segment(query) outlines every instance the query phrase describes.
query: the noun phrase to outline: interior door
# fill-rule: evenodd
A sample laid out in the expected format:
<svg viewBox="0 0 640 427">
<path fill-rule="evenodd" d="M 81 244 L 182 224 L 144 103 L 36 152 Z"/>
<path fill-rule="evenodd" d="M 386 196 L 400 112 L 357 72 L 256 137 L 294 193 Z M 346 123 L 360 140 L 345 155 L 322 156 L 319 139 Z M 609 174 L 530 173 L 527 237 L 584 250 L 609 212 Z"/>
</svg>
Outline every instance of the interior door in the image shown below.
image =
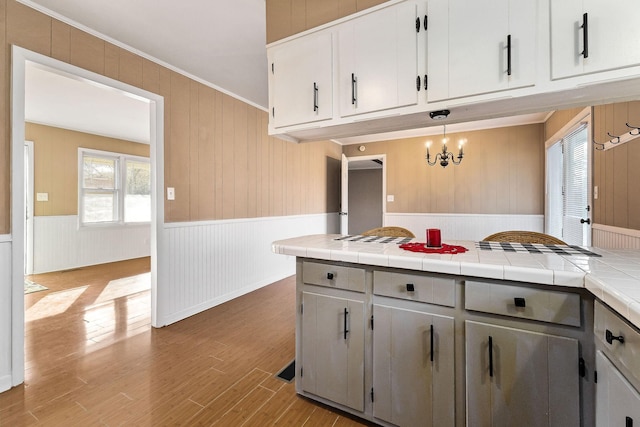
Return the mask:
<svg viewBox="0 0 640 427">
<path fill-rule="evenodd" d="M 33 180 L 34 176 L 33 143 L 32 141 L 25 141 L 24 148 L 24 199 L 25 213 L 24 250 L 24 274 L 27 275 L 33 273 L 33 210 L 34 184 Z"/>
<path fill-rule="evenodd" d="M 339 214 L 340 216 L 340 232 L 343 236 L 348 234 L 348 185 L 349 163 L 349 159 L 342 153 L 341 178 L 341 206 Z"/>
<path fill-rule="evenodd" d="M 564 138 L 562 142 L 563 162 L 563 231 L 562 239 L 568 244 L 583 245 L 590 245 L 591 227 L 591 212 L 589 198 L 589 166 L 590 150 L 587 127 L 585 123 Z"/>
</svg>

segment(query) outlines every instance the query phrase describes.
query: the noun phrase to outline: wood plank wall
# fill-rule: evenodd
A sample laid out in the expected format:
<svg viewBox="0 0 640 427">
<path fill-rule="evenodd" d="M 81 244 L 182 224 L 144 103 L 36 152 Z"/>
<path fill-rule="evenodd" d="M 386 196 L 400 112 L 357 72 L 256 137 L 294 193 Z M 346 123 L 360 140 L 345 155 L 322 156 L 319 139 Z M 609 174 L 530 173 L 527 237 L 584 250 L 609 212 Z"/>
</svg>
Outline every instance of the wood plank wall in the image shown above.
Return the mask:
<svg viewBox="0 0 640 427">
<path fill-rule="evenodd" d="M 465 156 L 460 165 L 438 166 L 427 166 L 425 159 L 425 141 L 432 139 L 432 154 L 440 147 L 441 136 L 411 138 L 398 140 L 367 143 L 365 152 L 360 152 L 357 145 L 345 146 L 343 151 L 348 158 L 364 155 L 387 154 L 387 194 L 394 195 L 395 202 L 387 202 L 387 213 L 463 213 L 486 214 L 544 214 L 544 159 L 543 124 L 526 125 L 452 134 L 448 134 L 451 148 L 457 153 L 457 139 L 466 137 Z"/>
<path fill-rule="evenodd" d="M 593 185 L 598 187 L 598 199 L 594 199 L 594 223 L 630 229 L 640 230 L 640 166 L 640 137 L 620 146 L 616 146 L 606 151 L 594 150 L 593 173 Z M 640 127 L 640 101 L 628 102 L 595 106 L 593 110 L 593 136 L 596 141 L 603 142 L 612 139 L 607 135 L 607 131 L 614 135 L 621 135 L 629 131 L 625 123 Z"/>
<path fill-rule="evenodd" d="M 339 178 L 334 159 L 339 159 L 341 148 L 332 142 L 296 145 L 267 136 L 267 113 L 150 61 L 50 17 L 13 0 L 0 0 L 0 63 L 4 72 L 0 85 L 0 234 L 10 233 L 10 78 L 10 53 L 12 44 L 37 52 L 158 94 L 165 98 L 165 186 L 176 187 L 176 201 L 165 201 L 165 222 L 173 222 L 330 212 L 338 210 Z"/>
<path fill-rule="evenodd" d="M 149 157 L 150 149 L 149 145 L 64 129 L 32 123 L 26 123 L 25 130 L 26 139 L 34 142 L 34 193 L 48 193 L 48 202 L 39 202 L 34 198 L 34 216 L 78 215 L 78 147 L 86 148 L 145 157 Z"/>
<path fill-rule="evenodd" d="M 363 10 L 385 2 L 385 0 L 266 0 L 266 36 L 267 44 L 335 20 Z"/>
</svg>

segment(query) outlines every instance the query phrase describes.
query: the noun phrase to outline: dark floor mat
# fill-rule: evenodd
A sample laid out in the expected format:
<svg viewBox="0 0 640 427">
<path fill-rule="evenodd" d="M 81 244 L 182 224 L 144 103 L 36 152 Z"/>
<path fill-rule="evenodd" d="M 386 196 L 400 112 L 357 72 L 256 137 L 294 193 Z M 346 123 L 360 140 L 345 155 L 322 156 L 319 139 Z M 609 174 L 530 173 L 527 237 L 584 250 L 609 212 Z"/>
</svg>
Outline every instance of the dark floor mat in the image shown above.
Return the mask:
<svg viewBox="0 0 640 427">
<path fill-rule="evenodd" d="M 293 361 L 281 370 L 276 376 L 277 378 L 287 382 L 289 383 L 293 381 L 295 378 L 295 360 L 293 360 Z"/>
</svg>

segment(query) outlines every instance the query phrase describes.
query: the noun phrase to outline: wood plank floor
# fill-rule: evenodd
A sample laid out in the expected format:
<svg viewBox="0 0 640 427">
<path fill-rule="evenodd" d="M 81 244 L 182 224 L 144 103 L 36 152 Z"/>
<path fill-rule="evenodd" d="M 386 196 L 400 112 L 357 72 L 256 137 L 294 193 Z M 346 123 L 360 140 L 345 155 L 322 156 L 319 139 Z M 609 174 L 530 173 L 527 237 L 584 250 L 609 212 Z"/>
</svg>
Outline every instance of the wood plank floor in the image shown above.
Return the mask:
<svg viewBox="0 0 640 427">
<path fill-rule="evenodd" d="M 292 360 L 294 353 L 295 279 L 289 278 L 164 328 L 150 328 L 149 258 L 143 258 L 68 271 L 30 276 L 30 280 L 48 287 L 48 290 L 25 295 L 26 334 L 25 339 L 26 362 L 25 383 L 0 395 L 0 426 L 44 425 L 49 426 L 204 426 L 355 426 L 368 424 L 297 396 L 293 386 L 277 379 L 273 376 Z"/>
</svg>

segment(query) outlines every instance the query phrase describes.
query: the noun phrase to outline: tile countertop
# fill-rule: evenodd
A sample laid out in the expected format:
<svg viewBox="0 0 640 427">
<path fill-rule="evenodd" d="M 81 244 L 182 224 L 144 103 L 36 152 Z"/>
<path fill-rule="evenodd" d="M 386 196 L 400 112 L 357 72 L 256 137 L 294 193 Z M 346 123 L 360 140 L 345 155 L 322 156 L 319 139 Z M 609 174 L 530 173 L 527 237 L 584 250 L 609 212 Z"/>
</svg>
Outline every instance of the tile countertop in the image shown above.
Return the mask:
<svg viewBox="0 0 640 427">
<path fill-rule="evenodd" d="M 602 257 L 590 257 L 586 255 L 561 255 L 553 253 L 537 254 L 479 250 L 473 241 L 447 241 L 442 243 L 464 246 L 468 251 L 461 254 L 429 254 L 404 251 L 395 243 L 360 242 L 335 240 L 340 234 L 302 236 L 273 242 L 272 251 L 277 254 L 405 269 L 495 279 L 500 279 L 533 283 L 574 287 L 584 287 L 640 329 L 640 250 L 587 248 Z"/>
</svg>

